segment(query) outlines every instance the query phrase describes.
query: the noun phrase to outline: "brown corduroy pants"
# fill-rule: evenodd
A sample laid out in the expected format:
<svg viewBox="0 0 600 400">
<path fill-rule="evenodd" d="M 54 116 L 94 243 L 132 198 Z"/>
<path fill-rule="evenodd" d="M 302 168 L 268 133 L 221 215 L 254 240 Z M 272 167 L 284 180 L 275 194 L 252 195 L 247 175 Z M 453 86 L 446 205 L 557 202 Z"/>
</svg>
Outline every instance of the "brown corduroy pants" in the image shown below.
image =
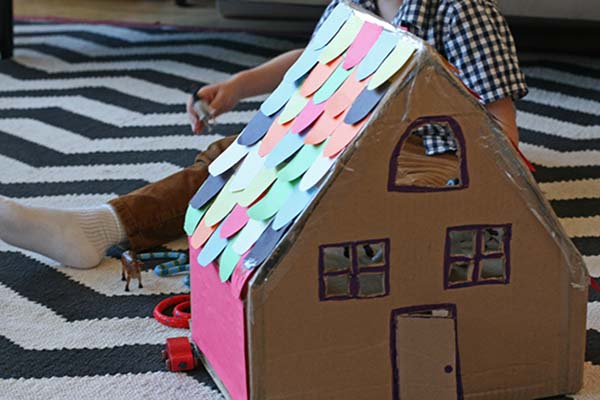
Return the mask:
<svg viewBox="0 0 600 400">
<path fill-rule="evenodd" d="M 217 157 L 235 140 L 237 136 L 231 136 L 214 142 L 204 151 L 196 156 L 194 164 L 168 177 L 110 201 L 109 203 L 116 211 L 123 225 L 129 241 L 130 248 L 135 251 L 139 251 L 163 244 L 184 234 L 183 227 L 185 215 L 189 201 L 208 176 L 208 165 Z"/>
</svg>

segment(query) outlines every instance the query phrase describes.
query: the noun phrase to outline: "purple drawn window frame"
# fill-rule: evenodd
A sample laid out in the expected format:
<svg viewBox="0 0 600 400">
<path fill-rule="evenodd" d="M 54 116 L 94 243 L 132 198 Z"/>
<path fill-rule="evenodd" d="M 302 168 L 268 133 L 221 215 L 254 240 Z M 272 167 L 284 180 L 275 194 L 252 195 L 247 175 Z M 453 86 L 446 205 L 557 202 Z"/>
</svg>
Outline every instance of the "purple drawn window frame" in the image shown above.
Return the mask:
<svg viewBox="0 0 600 400">
<path fill-rule="evenodd" d="M 381 239 L 376 239 L 348 242 L 344 242 L 321 245 L 319 247 L 319 297 L 320 301 L 343 300 L 357 299 L 364 300 L 388 296 L 390 291 L 389 272 L 390 241 L 388 237 Z M 349 270 L 325 272 L 324 256 L 326 248 L 335 247 L 345 247 L 350 246 L 352 257 L 352 263 Z M 384 261 L 382 265 L 372 266 L 358 266 L 357 247 L 369 244 L 377 244 L 382 242 L 385 246 L 384 253 Z M 373 273 L 376 272 L 384 272 L 384 293 L 378 295 L 366 296 L 359 295 L 359 275 L 362 273 Z M 350 275 L 350 294 L 341 296 L 327 296 L 326 292 L 325 279 L 328 276 L 337 276 L 340 275 Z"/>
<path fill-rule="evenodd" d="M 510 283 L 510 275 L 511 271 L 510 262 L 510 242 L 512 234 L 512 224 L 497 224 L 493 225 L 487 224 L 481 224 L 479 225 L 469 225 L 448 227 L 446 231 L 446 237 L 444 261 L 444 289 L 452 289 L 483 285 L 496 284 L 500 284 L 505 285 Z M 458 231 L 476 231 L 475 240 L 475 248 L 472 257 L 456 255 L 451 255 L 451 242 L 450 233 Z M 503 247 L 502 251 L 488 253 L 484 253 L 482 248 L 483 238 L 483 231 L 489 228 L 504 228 Z M 489 259 L 496 259 L 504 257 L 504 269 L 505 275 L 504 279 L 480 279 L 480 265 L 482 260 Z M 451 264 L 458 261 L 469 262 L 473 262 L 473 269 L 471 272 L 471 279 L 465 282 L 450 284 L 449 280 Z"/>
<path fill-rule="evenodd" d="M 467 164 L 467 151 L 464 136 L 461 128 L 459 124 L 454 118 L 447 116 L 426 116 L 417 119 L 406 129 L 393 151 L 389 162 L 388 187 L 388 192 L 414 192 L 418 193 L 437 192 L 442 192 L 460 190 L 468 188 L 470 183 Z M 451 129 L 458 146 L 457 153 L 460 158 L 460 184 L 455 186 L 435 187 L 431 187 L 407 185 L 396 185 L 397 165 L 397 159 L 405 142 L 414 131 L 423 125 L 434 123 L 447 123 Z"/>
</svg>

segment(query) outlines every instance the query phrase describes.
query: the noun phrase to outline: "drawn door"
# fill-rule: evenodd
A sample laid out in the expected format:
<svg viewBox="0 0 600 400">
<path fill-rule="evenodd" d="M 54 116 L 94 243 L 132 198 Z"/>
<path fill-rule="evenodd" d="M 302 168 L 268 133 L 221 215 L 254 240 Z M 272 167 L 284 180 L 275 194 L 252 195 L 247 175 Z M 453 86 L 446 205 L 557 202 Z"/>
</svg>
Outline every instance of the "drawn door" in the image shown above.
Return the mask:
<svg viewBox="0 0 600 400">
<path fill-rule="evenodd" d="M 391 337 L 392 363 L 394 378 L 394 400 L 421 400 L 425 399 L 448 400 L 462 399 L 456 335 L 456 315 L 454 305 L 441 305 L 437 306 L 422 306 L 396 310 L 392 314 L 392 333 Z"/>
</svg>

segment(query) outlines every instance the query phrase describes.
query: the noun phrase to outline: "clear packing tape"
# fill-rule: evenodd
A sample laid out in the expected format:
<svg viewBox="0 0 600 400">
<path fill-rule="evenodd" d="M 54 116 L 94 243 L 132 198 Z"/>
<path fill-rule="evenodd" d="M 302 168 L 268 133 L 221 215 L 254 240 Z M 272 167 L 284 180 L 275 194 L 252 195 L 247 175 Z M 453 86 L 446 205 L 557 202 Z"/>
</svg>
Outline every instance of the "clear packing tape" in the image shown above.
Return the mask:
<svg viewBox="0 0 600 400">
<path fill-rule="evenodd" d="M 301 235 L 311 235 L 315 227 L 314 215 L 330 191 L 334 192 L 342 179 L 348 185 L 365 180 L 367 172 L 389 173 L 389 161 L 412 126 L 421 120 L 441 117 L 458 122 L 468 145 L 459 137 L 459 151 L 466 151 L 461 167 L 465 170 L 460 183 L 475 188 L 482 182 L 469 163 L 475 160 L 485 164 L 488 171 L 494 172 L 495 182 L 509 188 L 513 201 L 517 197 L 553 240 L 562 254 L 571 287 L 579 291 L 587 290 L 588 275 L 582 258 L 564 230 L 525 164 L 497 123 L 431 46 L 409 33 L 401 31 L 351 4 L 342 3 L 335 10 L 275 91 L 232 146 L 209 166 L 210 177 L 191 202 L 185 225 L 192 247 L 199 251 L 198 264 L 205 266 L 216 263 L 222 282 L 231 281 L 238 289 L 236 293 L 245 303 L 248 365 L 268 365 L 264 351 L 266 322 L 263 310 L 272 292 L 294 267 L 283 259 L 294 250 Z M 265 398 L 264 388 L 256 371 L 249 368 L 251 398 Z M 408 196 L 424 199 L 454 193 L 452 188 L 444 188 L 437 193 L 394 193 L 395 197 Z M 366 169 L 356 165 L 356 160 L 375 148 L 377 152 Z M 464 214 L 477 207 L 473 204 L 457 204 Z M 446 229 L 452 219 L 440 221 L 439 229 Z M 363 63 L 369 48 L 370 62 Z M 313 253 L 305 256 L 313 263 Z M 468 218 L 464 218 L 465 225 L 473 222 Z M 480 214 L 477 221 L 487 222 Z M 306 269 L 305 273 L 314 273 L 314 269 Z"/>
<path fill-rule="evenodd" d="M 530 171 L 526 168 L 510 142 L 505 136 L 497 122 L 490 117 L 490 123 L 493 127 L 493 135 L 483 135 L 480 140 L 481 145 L 491 149 L 496 156 L 495 161 L 504 172 L 506 179 L 512 183 L 528 206 L 531 212 L 544 227 L 560 249 L 568 268 L 572 287 L 579 290 L 586 290 L 589 285 L 589 275 L 584 260 L 565 230 L 548 201 L 535 181 Z"/>
</svg>

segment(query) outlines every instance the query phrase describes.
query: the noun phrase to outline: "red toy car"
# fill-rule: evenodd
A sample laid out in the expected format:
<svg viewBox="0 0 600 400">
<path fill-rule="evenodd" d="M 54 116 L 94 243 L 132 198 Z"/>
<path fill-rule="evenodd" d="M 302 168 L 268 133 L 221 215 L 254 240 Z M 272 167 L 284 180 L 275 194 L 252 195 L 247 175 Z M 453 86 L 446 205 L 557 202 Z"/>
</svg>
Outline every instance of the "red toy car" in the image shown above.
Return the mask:
<svg viewBox="0 0 600 400">
<path fill-rule="evenodd" d="M 195 369 L 198 365 L 198 360 L 195 358 L 191 344 L 187 337 L 167 338 L 166 349 L 162 351 L 162 355 L 165 360 L 165 364 L 167 369 L 174 372 L 181 371 L 186 371 Z"/>
</svg>

